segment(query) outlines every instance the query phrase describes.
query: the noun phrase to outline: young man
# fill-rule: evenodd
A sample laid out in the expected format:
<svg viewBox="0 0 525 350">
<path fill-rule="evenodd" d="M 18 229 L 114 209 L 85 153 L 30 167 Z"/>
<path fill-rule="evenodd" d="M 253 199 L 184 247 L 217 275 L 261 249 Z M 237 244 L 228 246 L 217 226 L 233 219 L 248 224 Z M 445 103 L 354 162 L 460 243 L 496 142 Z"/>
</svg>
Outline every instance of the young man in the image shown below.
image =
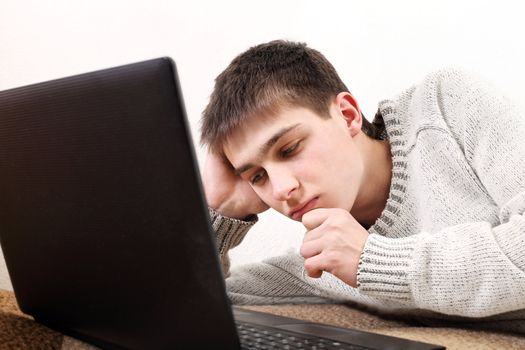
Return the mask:
<svg viewBox="0 0 525 350">
<path fill-rule="evenodd" d="M 203 114 L 202 141 L 211 150 L 203 174 L 203 181 L 231 298 L 236 303 L 354 302 L 388 312 L 474 321 L 508 320 L 497 323 L 501 328 L 525 331 L 525 143 L 521 139 L 525 132 L 525 120 L 508 102 L 489 87 L 460 71 L 446 70 L 429 75 L 423 82 L 407 90 L 392 100 L 381 101 L 373 124 L 366 121 L 356 100 L 342 82 L 331 64 L 318 52 L 299 43 L 276 41 L 254 47 L 237 57 L 218 78 L 210 102 Z M 227 250 L 239 244 L 260 213 L 270 207 L 303 224 L 307 231 L 299 254 L 276 257 L 229 272 Z"/>
</svg>

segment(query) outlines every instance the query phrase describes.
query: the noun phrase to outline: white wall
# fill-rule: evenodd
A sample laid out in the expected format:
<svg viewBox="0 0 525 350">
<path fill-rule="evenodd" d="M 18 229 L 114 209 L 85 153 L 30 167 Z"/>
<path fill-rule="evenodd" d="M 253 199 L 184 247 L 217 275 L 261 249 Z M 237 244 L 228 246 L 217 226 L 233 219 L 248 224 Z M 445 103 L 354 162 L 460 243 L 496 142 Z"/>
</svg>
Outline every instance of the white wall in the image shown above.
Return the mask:
<svg viewBox="0 0 525 350">
<path fill-rule="evenodd" d="M 0 0 L 0 90 L 50 79 L 164 55 L 172 56 L 177 63 L 194 138 L 198 141 L 198 121 L 213 86 L 213 80 L 235 55 L 255 44 L 279 38 L 304 41 L 323 52 L 334 65 L 359 101 L 366 115 L 374 116 L 378 100 L 391 97 L 421 78 L 428 71 L 447 65 L 463 66 L 481 74 L 498 85 L 521 106 L 525 106 L 522 84 L 525 80 L 525 41 L 522 37 L 525 27 L 519 1 L 453 1 L 449 0 L 415 1 L 286 0 L 244 1 L 171 1 L 167 0 L 121 1 L 102 0 L 80 1 L 53 0 L 45 1 Z M 290 222 L 275 213 L 264 214 L 243 245 L 231 254 L 233 264 L 257 260 L 299 246 L 304 231 L 300 224 Z M 4 268 L 0 262 L 0 288 L 10 288 Z M 199 161 L 203 161 L 203 151 L 198 150 Z"/>
</svg>

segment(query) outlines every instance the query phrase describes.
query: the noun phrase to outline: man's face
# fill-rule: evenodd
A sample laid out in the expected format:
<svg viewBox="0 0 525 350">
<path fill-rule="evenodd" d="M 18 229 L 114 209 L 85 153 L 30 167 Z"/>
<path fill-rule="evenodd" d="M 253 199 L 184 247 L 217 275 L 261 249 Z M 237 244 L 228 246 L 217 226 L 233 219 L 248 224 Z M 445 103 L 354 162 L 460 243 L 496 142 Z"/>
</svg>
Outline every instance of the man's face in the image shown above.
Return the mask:
<svg viewBox="0 0 525 350">
<path fill-rule="evenodd" d="M 224 149 L 226 156 L 243 180 L 248 181 L 258 196 L 268 205 L 279 212 L 299 222 L 304 213 L 315 208 L 342 208 L 350 211 L 361 187 L 363 172 L 363 159 L 354 139 L 356 131 L 351 129 L 349 120 L 345 118 L 335 102 L 330 109 L 331 118 L 324 119 L 309 109 L 303 108 L 295 108 L 285 109 L 273 117 L 252 118 L 247 124 L 237 130 L 229 137 Z"/>
</svg>

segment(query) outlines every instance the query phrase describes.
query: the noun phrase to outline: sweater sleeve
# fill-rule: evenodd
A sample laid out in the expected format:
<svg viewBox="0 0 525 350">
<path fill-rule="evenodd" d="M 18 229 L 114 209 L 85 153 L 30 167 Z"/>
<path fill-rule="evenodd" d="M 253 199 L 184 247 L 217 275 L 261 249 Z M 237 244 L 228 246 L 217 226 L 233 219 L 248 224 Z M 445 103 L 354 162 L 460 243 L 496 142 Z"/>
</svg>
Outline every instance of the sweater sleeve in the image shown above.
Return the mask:
<svg viewBox="0 0 525 350">
<path fill-rule="evenodd" d="M 303 266 L 303 259 L 296 254 L 290 254 L 283 256 L 270 258 L 262 262 L 240 266 L 230 271 L 230 263 L 228 255 L 228 251 L 240 244 L 249 230 L 259 220 L 256 215 L 249 216 L 244 220 L 233 219 L 222 215 L 213 209 L 209 208 L 212 227 L 216 233 L 217 247 L 220 257 L 224 276 L 226 277 L 226 286 L 230 300 L 235 304 L 271 304 L 294 303 L 324 303 L 328 300 L 319 295 L 319 291 L 305 283 L 301 278 Z"/>
<path fill-rule="evenodd" d="M 229 277 L 230 263 L 228 252 L 229 250 L 239 245 L 247 233 L 258 220 L 257 216 L 255 215 L 248 217 L 244 220 L 233 219 L 222 215 L 214 209 L 209 208 L 209 211 L 212 227 L 216 234 L 216 239 L 217 247 L 220 258 L 224 276 Z"/>
<path fill-rule="evenodd" d="M 358 278 L 359 290 L 365 294 L 386 300 L 394 300 L 405 304 L 405 308 L 415 308 L 429 310 L 445 314 L 469 317 L 484 317 L 516 310 L 525 310 L 525 172 L 523 166 L 525 162 L 525 117 L 503 97 L 490 87 L 463 73 L 456 71 L 450 71 L 441 76 L 440 98 L 448 100 L 440 106 L 444 119 L 465 155 L 467 161 L 477 177 L 483 192 L 487 192 L 499 209 L 499 218 L 496 224 L 486 221 L 461 223 L 433 233 L 421 232 L 406 238 L 389 238 L 374 234 L 370 235 L 361 259 Z"/>
</svg>

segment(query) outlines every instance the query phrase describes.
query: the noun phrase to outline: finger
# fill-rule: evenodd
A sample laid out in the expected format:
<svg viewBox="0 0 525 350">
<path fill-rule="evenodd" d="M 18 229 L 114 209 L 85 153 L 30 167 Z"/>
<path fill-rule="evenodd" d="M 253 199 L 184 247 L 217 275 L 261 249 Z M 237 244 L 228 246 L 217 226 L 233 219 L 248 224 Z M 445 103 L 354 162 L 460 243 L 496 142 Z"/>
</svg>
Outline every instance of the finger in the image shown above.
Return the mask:
<svg viewBox="0 0 525 350">
<path fill-rule="evenodd" d="M 322 274 L 325 269 L 324 266 L 324 258 L 320 255 L 316 255 L 312 257 L 305 260 L 304 264 L 304 268 L 308 276 L 309 276 L 313 278 L 317 278 L 321 277 Z"/>
<path fill-rule="evenodd" d="M 302 257 L 306 259 L 319 254 L 322 252 L 323 248 L 323 242 L 321 240 L 317 239 L 312 241 L 305 242 L 301 245 L 300 249 L 300 253 Z"/>
<path fill-rule="evenodd" d="M 321 227 L 318 227 L 314 229 L 306 232 L 303 239 L 303 243 L 314 240 L 316 240 L 322 237 L 327 233 L 326 230 Z"/>
<path fill-rule="evenodd" d="M 303 215 L 301 220 L 306 229 L 310 231 L 321 225 L 330 215 L 332 208 L 317 208 L 309 211 Z"/>
</svg>

